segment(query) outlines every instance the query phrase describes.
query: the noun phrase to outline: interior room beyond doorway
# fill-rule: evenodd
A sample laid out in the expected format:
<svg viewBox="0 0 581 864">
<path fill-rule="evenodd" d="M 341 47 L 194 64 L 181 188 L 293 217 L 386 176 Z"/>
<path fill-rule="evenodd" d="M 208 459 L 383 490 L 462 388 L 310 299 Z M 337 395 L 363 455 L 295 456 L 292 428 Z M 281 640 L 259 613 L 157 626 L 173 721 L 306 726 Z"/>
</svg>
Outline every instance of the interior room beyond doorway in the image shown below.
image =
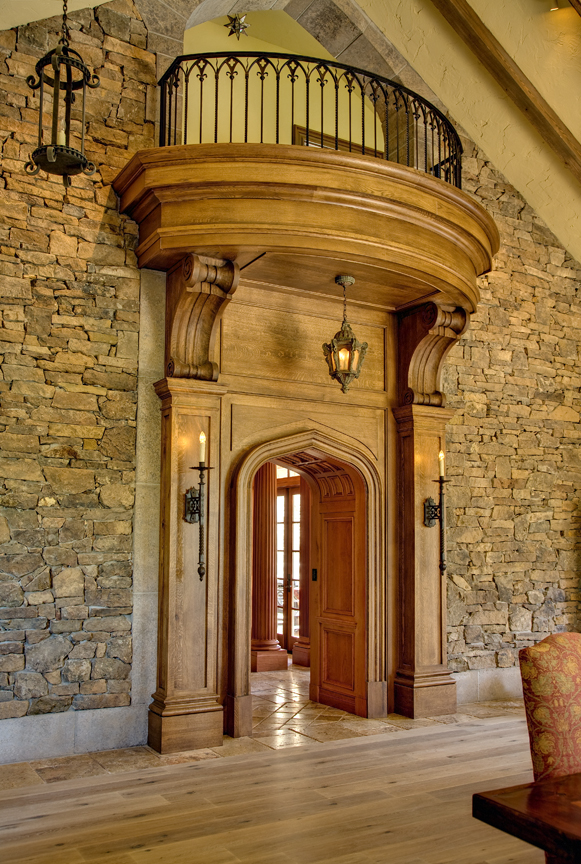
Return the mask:
<svg viewBox="0 0 581 864">
<path fill-rule="evenodd" d="M 267 462 L 255 473 L 253 498 L 252 672 L 284 671 L 291 657 L 295 665 L 310 668 L 309 700 L 362 717 L 367 717 L 366 650 L 367 645 L 366 608 L 367 572 L 366 541 L 367 507 L 365 485 L 360 474 L 348 464 L 313 449 L 292 454 Z"/>
</svg>

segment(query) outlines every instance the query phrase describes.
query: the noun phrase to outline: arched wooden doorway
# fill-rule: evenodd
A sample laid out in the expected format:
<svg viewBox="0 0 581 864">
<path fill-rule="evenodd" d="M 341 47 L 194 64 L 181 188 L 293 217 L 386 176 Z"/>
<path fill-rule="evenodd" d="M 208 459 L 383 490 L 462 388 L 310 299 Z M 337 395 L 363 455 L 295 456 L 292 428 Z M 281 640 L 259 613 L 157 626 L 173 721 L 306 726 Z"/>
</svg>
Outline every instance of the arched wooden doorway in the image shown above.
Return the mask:
<svg viewBox="0 0 581 864">
<path fill-rule="evenodd" d="M 384 716 L 387 712 L 387 693 L 385 643 L 385 574 L 382 551 L 383 519 L 379 477 L 369 458 L 359 450 L 314 431 L 263 443 L 247 455 L 235 476 L 232 486 L 235 526 L 229 642 L 230 656 L 227 705 L 227 731 L 235 737 L 251 734 L 250 657 L 252 542 L 252 482 L 257 469 L 268 460 L 288 465 L 306 477 L 312 491 L 312 518 L 311 571 L 316 570 L 316 580 L 311 582 L 309 597 L 311 625 L 311 698 L 365 716 Z"/>
</svg>

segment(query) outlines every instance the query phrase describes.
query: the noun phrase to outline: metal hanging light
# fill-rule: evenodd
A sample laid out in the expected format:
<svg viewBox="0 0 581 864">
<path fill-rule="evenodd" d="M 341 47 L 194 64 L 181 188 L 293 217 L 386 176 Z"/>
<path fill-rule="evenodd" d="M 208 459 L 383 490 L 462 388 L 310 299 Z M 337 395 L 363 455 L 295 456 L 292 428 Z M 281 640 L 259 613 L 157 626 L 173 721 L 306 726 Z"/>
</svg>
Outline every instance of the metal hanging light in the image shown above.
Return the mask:
<svg viewBox="0 0 581 864">
<path fill-rule="evenodd" d="M 337 332 L 331 342 L 323 344 L 323 351 L 329 367 L 329 374 L 341 384 L 343 392 L 347 392 L 352 380 L 359 377 L 363 361 L 368 347 L 367 343 L 361 343 L 357 340 L 347 319 L 346 310 L 346 287 L 355 284 L 355 278 L 347 275 L 340 275 L 335 278 L 335 282 L 343 287 L 343 320 L 341 330 Z"/>
<path fill-rule="evenodd" d="M 95 172 L 95 165 L 87 159 L 84 153 L 85 125 L 85 104 L 87 87 L 94 89 L 100 85 L 100 79 L 86 67 L 80 55 L 69 46 L 69 31 L 67 21 L 67 0 L 63 0 L 62 32 L 57 46 L 36 63 L 37 81 L 33 75 L 28 77 L 27 84 L 33 90 L 39 90 L 40 98 L 38 132 L 38 144 L 24 168 L 29 175 L 36 175 L 42 169 L 48 173 L 62 176 L 65 186 L 70 185 L 72 176 L 82 173 L 89 175 Z M 76 99 L 76 91 L 82 91 L 82 104 L 80 108 L 80 136 L 80 149 L 72 146 L 71 111 Z M 43 129 L 45 90 L 52 90 L 52 106 L 51 123 L 46 135 Z"/>
</svg>

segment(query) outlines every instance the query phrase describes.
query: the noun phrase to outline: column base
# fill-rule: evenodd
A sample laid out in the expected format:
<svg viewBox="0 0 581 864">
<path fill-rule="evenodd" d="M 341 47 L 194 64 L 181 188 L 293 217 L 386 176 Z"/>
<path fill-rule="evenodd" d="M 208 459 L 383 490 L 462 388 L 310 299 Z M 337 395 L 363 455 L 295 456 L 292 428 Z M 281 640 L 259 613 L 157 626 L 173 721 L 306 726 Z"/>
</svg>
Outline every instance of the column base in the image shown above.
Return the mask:
<svg viewBox="0 0 581 864">
<path fill-rule="evenodd" d="M 300 637 L 294 644 L 292 650 L 292 661 L 294 665 L 298 665 L 306 667 L 310 667 L 310 639 L 307 637 Z"/>
<path fill-rule="evenodd" d="M 251 650 L 251 671 L 256 672 L 282 670 L 288 669 L 289 654 L 284 649 L 280 648 L 272 650 Z"/>
<path fill-rule="evenodd" d="M 151 748 L 162 754 L 222 746 L 223 742 L 223 710 L 220 706 L 214 710 L 189 713 L 160 715 L 150 708 L 148 716 L 148 743 Z"/>
<path fill-rule="evenodd" d="M 409 676 L 404 673 L 397 673 L 394 686 L 395 712 L 404 716 L 414 719 L 455 713 L 457 708 L 456 693 L 456 684 L 447 670 L 441 673 L 432 673 L 423 675 Z"/>
</svg>

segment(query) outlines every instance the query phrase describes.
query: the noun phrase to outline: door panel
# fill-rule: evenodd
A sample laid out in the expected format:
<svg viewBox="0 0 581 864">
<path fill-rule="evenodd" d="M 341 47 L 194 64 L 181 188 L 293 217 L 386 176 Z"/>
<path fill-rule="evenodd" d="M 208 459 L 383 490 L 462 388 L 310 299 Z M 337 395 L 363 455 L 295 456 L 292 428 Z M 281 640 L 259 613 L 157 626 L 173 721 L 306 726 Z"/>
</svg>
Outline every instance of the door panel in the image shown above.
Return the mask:
<svg viewBox="0 0 581 864">
<path fill-rule="evenodd" d="M 350 482 L 319 482 L 319 494 L 313 494 L 313 503 L 311 559 L 317 575 L 311 582 L 310 602 L 311 606 L 311 680 L 310 699 L 363 716 L 367 715 L 366 646 L 366 501 L 363 481 L 355 471 L 344 466 L 337 466 L 335 470 L 347 476 Z"/>
<path fill-rule="evenodd" d="M 353 542 L 354 520 L 351 516 L 338 518 L 323 516 L 323 541 L 322 545 L 323 565 L 323 571 L 327 576 L 321 583 L 322 592 L 322 615 L 331 614 L 354 615 L 354 591 Z"/>
</svg>

